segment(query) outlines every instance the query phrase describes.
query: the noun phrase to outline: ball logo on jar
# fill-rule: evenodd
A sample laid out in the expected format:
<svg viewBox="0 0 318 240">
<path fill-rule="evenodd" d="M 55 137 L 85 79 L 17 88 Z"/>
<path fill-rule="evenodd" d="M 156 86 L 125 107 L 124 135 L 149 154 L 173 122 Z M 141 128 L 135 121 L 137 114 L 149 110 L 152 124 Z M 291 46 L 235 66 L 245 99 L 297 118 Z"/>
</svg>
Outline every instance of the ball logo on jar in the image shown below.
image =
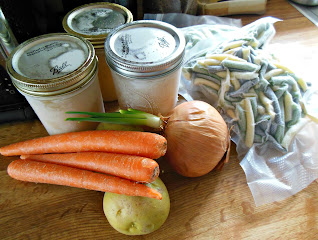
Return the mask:
<svg viewBox="0 0 318 240">
<path fill-rule="evenodd" d="M 56 65 L 50 69 L 50 73 L 51 71 L 53 75 L 58 74 L 63 71 L 66 67 L 71 66 L 71 64 L 68 64 L 66 60 L 65 62 L 63 62 L 61 66 Z"/>
<path fill-rule="evenodd" d="M 169 42 L 163 37 L 162 38 L 158 37 L 157 36 L 159 46 L 162 48 L 165 48 L 170 46 Z"/>
</svg>

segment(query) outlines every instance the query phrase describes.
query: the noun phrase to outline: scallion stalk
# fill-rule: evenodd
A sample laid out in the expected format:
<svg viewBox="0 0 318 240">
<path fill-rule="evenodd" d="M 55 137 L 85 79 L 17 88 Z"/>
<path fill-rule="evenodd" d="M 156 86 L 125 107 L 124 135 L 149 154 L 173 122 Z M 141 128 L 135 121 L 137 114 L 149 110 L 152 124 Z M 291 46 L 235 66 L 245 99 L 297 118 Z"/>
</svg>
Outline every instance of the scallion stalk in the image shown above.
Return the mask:
<svg viewBox="0 0 318 240">
<path fill-rule="evenodd" d="M 102 113 L 94 112 L 89 112 L 71 111 L 65 112 L 68 114 L 77 114 L 88 115 L 88 117 L 73 117 L 64 119 L 67 121 L 76 121 L 80 122 L 84 121 L 95 122 L 101 122 L 117 124 L 130 125 L 140 125 L 147 126 L 153 128 L 161 128 L 163 125 L 163 120 L 159 117 L 155 115 L 141 111 L 133 109 L 126 110 L 119 110 L 119 112 Z"/>
</svg>

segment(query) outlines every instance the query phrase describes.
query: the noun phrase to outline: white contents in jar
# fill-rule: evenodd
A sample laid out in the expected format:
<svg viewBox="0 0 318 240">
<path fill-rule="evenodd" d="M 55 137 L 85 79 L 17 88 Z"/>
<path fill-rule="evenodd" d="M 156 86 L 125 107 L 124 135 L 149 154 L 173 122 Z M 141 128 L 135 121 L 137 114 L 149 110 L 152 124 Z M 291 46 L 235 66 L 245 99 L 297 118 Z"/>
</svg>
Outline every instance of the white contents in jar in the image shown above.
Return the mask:
<svg viewBox="0 0 318 240">
<path fill-rule="evenodd" d="M 97 74 L 96 74 L 93 80 L 85 86 L 83 86 L 81 90 L 77 90 L 73 92 L 57 96 L 45 97 L 37 97 L 25 95 L 25 96 L 47 131 L 51 135 L 69 132 L 78 131 L 91 130 L 96 129 L 98 123 L 90 122 L 82 122 L 64 121 L 68 117 L 76 117 L 76 114 L 66 114 L 65 111 L 83 111 L 100 112 L 104 112 L 104 108 L 103 104 L 101 97 Z M 95 96 L 99 96 L 98 98 Z"/>
<path fill-rule="evenodd" d="M 118 100 L 120 108 L 125 109 L 131 108 L 136 109 L 154 114 L 160 114 L 165 115 L 174 108 L 177 102 L 178 98 L 178 91 L 179 81 L 181 73 L 181 69 L 179 68 L 174 71 L 168 74 L 156 78 L 138 79 L 134 79 L 123 76 L 116 72 L 112 71 L 115 86 L 118 97 Z"/>
<path fill-rule="evenodd" d="M 47 34 L 33 38 L 19 45 L 8 58 L 7 65 L 8 72 L 15 86 L 25 97 L 50 135 L 58 134 L 77 131 L 92 130 L 96 128 L 97 123 L 87 122 L 77 122 L 65 121 L 69 117 L 83 117 L 66 114 L 67 111 L 93 112 L 105 112 L 98 77 L 97 58 L 93 46 L 88 40 L 70 34 L 58 33 L 54 34 Z"/>
<path fill-rule="evenodd" d="M 176 105 L 178 99 L 179 82 L 181 75 L 181 67 L 183 60 L 185 41 L 184 37 L 179 30 L 169 24 L 158 21 L 142 20 L 144 21 L 136 21 L 122 26 L 118 28 L 109 35 L 105 43 L 105 54 L 107 63 L 111 70 L 120 108 L 126 109 L 131 108 L 147 112 L 158 115 L 159 114 L 165 115 L 171 111 Z"/>
</svg>

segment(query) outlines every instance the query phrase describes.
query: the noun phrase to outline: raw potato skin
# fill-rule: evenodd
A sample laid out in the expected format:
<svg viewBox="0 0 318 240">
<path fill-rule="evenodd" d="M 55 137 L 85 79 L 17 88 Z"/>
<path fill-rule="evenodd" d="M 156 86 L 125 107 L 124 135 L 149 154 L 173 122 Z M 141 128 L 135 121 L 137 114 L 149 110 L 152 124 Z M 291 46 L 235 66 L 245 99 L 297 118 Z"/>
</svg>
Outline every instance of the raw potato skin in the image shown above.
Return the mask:
<svg viewBox="0 0 318 240">
<path fill-rule="evenodd" d="M 159 191 L 162 195 L 162 200 L 160 200 L 144 197 L 134 196 L 130 196 L 112 193 L 105 193 L 103 201 L 103 209 L 106 217 L 112 227 L 119 232 L 126 235 L 141 235 L 148 234 L 160 228 L 166 220 L 169 214 L 170 208 L 170 200 L 168 192 L 164 184 L 160 178 L 157 178 L 154 182 L 146 184 L 146 185 Z"/>
</svg>

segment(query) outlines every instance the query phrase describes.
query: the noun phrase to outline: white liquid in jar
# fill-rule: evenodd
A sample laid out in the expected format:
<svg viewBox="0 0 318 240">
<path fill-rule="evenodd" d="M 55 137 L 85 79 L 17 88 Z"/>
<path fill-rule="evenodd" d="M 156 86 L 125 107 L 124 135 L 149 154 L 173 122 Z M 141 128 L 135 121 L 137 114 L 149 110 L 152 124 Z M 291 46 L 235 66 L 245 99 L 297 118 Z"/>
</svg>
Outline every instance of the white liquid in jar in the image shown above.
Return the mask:
<svg viewBox="0 0 318 240">
<path fill-rule="evenodd" d="M 114 71 L 112 73 L 116 90 L 118 96 L 118 100 L 120 108 L 125 109 L 131 108 L 136 109 L 150 113 L 155 114 L 160 114 L 165 115 L 175 107 L 178 99 L 178 93 L 179 81 L 181 73 L 181 69 L 180 68 L 176 70 L 159 78 L 138 79 L 128 78 L 121 75 Z"/>
<path fill-rule="evenodd" d="M 83 89 L 72 93 L 61 95 L 53 97 L 36 97 L 25 95 L 25 96 L 30 104 L 42 123 L 49 134 L 51 135 L 69 132 L 89 130 L 93 130 L 97 128 L 97 123 L 91 122 L 87 122 L 65 121 L 66 118 L 71 117 L 77 117 L 73 114 L 66 114 L 65 111 L 83 111 L 100 112 L 104 112 L 104 108 L 103 103 L 101 97 L 97 74 L 91 82 L 90 82 L 88 86 L 83 87 Z"/>
</svg>

